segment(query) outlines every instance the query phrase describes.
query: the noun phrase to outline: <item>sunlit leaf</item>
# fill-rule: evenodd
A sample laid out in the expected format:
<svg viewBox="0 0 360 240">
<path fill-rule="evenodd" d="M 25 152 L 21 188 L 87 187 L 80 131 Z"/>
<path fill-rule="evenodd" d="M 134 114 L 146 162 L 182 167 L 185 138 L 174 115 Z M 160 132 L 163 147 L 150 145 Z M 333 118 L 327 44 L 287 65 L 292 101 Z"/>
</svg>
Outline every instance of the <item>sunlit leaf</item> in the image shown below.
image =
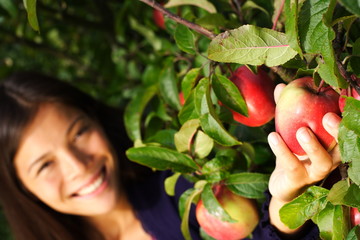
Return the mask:
<svg viewBox="0 0 360 240">
<path fill-rule="evenodd" d="M 164 7 L 169 8 L 184 5 L 193 5 L 204 9 L 210 13 L 216 13 L 216 9 L 214 5 L 210 2 L 206 0 L 195 0 L 197 1 L 191 0 L 170 0 L 164 5 Z"/>
<path fill-rule="evenodd" d="M 277 66 L 282 64 L 293 58 L 298 53 L 290 47 L 285 34 L 283 33 L 272 30 L 251 25 L 244 25 L 237 29 L 231 30 L 218 35 L 217 37 L 213 39 L 208 48 L 208 57 L 212 60 L 220 62 L 230 62 L 242 64 L 257 65 Z"/>
</svg>

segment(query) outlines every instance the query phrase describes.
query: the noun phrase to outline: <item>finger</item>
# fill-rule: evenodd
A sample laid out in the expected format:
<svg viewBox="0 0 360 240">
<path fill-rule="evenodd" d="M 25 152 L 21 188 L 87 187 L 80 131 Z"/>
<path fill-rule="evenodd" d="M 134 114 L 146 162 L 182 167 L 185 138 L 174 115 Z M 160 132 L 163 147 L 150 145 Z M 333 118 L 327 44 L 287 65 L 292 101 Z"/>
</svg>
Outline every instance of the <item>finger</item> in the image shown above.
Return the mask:
<svg viewBox="0 0 360 240">
<path fill-rule="evenodd" d="M 276 103 L 277 103 L 279 98 L 282 91 L 286 85 L 283 83 L 278 84 L 275 88 L 274 93 L 274 98 Z"/>
<path fill-rule="evenodd" d="M 322 120 L 322 123 L 326 131 L 333 136 L 336 140 L 337 141 L 338 134 L 338 130 L 341 119 L 341 117 L 334 113 L 328 113 L 326 114 L 325 114 Z"/>
<path fill-rule="evenodd" d="M 277 159 L 275 163 L 279 164 L 290 171 L 299 170 L 299 167 L 301 167 L 301 164 L 299 160 L 289 149 L 278 133 L 274 132 L 273 132 L 268 135 L 268 141 L 271 148 Z"/>
<path fill-rule="evenodd" d="M 311 181 L 317 181 L 321 180 L 329 174 L 333 168 L 333 161 L 330 155 L 319 142 L 316 137 L 311 131 L 311 130 L 305 127 L 301 127 L 296 134 L 297 139 L 309 158 L 311 163 L 308 169 L 308 175 Z M 312 182 L 308 183 L 311 184 Z"/>
</svg>

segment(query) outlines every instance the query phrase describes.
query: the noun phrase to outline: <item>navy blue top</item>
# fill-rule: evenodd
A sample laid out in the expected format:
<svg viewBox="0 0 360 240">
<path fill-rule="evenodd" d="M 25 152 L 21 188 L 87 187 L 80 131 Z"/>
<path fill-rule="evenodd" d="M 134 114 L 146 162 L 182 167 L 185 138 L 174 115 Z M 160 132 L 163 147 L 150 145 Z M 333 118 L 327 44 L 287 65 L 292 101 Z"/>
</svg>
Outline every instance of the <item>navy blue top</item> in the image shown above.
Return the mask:
<svg viewBox="0 0 360 240">
<path fill-rule="evenodd" d="M 145 230 L 156 240 L 184 240 L 180 229 L 181 221 L 178 211 L 178 202 L 179 198 L 183 192 L 192 187 L 192 183 L 181 177 L 176 184 L 175 196 L 173 197 L 167 195 L 164 189 L 164 180 L 173 173 L 167 171 L 158 171 L 152 175 L 145 181 L 129 187 L 128 192 L 130 202 L 132 203 L 138 218 L 141 222 Z M 275 228 L 269 223 L 269 214 L 268 210 L 270 195 L 265 192 L 267 199 L 262 207 L 261 215 L 261 219 L 258 225 L 252 234 L 253 240 L 281 240 Z M 199 232 L 199 226 L 196 220 L 195 211 L 195 207 L 193 204 L 189 218 L 189 226 L 191 235 L 193 240 L 201 240 Z M 314 240 L 319 238 L 319 231 L 315 224 L 311 224 L 304 230 L 300 232 L 301 236 L 297 236 L 297 239 Z"/>
</svg>

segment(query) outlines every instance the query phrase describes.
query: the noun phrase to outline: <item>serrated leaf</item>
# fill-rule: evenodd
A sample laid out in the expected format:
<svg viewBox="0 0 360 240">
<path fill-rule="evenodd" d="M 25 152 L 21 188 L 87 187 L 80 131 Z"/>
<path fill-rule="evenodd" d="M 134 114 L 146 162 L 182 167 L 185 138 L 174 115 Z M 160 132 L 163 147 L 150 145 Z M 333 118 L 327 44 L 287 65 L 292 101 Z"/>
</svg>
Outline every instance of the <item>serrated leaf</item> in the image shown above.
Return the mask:
<svg viewBox="0 0 360 240">
<path fill-rule="evenodd" d="M 343 207 L 340 205 L 335 206 L 328 202 L 325 208 L 315 215 L 312 219 L 317 225 L 319 227 L 321 239 L 328 240 L 341 240 L 345 238 L 349 230 L 347 225 L 348 223 L 348 215 L 344 213 Z"/>
<path fill-rule="evenodd" d="M 204 9 L 210 13 L 216 13 L 216 9 L 214 5 L 208 1 L 206 0 L 195 0 L 197 1 L 191 0 L 170 0 L 163 6 L 167 8 L 169 8 L 184 5 L 193 5 Z"/>
<path fill-rule="evenodd" d="M 347 84 L 341 75 L 337 67 L 334 51 L 332 43 L 335 37 L 335 33 L 332 28 L 331 23 L 332 25 L 331 19 L 336 4 L 336 0 L 310 0 L 304 2 L 299 15 L 300 20 L 298 26 L 300 41 L 302 48 L 306 53 L 317 54 L 321 54 L 321 57 L 317 57 L 318 67 L 318 71 L 322 79 L 330 85 L 337 87 L 345 88 Z"/>
<path fill-rule="evenodd" d="M 206 184 L 201 195 L 201 198 L 203 202 L 204 206 L 210 214 L 214 215 L 217 218 L 227 222 L 236 222 L 223 208 L 220 204 L 216 198 L 212 189 L 212 185 L 210 183 Z"/>
<path fill-rule="evenodd" d="M 280 217 L 281 221 L 291 229 L 295 229 L 299 227 L 318 213 L 325 208 L 328 202 L 326 198 L 329 190 L 317 186 L 313 186 L 308 188 L 304 193 L 289 203 L 285 204 L 280 210 Z"/>
<path fill-rule="evenodd" d="M 192 140 L 200 125 L 200 123 L 199 119 L 193 119 L 184 123 L 180 129 L 175 135 L 174 137 L 175 141 L 175 145 L 178 152 L 183 152 L 190 151 L 191 145 Z"/>
<path fill-rule="evenodd" d="M 37 10 L 36 8 L 37 0 L 23 0 L 24 5 L 27 12 L 28 21 L 30 25 L 33 29 L 34 30 L 38 32 L 40 31 L 39 26 L 37 15 Z"/>
<path fill-rule="evenodd" d="M 346 102 L 343 114 L 342 124 L 348 128 L 348 129 L 354 131 L 359 137 L 360 135 L 360 101 L 355 99 L 351 97 L 347 98 L 346 97 Z"/>
<path fill-rule="evenodd" d="M 184 154 L 182 154 L 176 151 L 160 147 L 154 146 L 144 146 L 146 147 L 132 148 L 128 149 L 126 152 L 127 157 L 131 160 L 140 164 L 159 170 L 165 170 L 170 169 L 174 171 L 174 172 L 187 173 L 193 172 L 198 170 L 197 166 L 191 158 Z"/>
<path fill-rule="evenodd" d="M 124 116 L 124 122 L 127 133 L 130 139 L 134 141 L 136 140 L 140 140 L 142 139 L 141 134 L 141 117 L 144 110 L 149 101 L 153 98 L 157 91 L 157 87 L 155 86 L 148 86 L 150 87 L 140 89 L 138 93 L 135 96 L 128 104 L 125 109 Z"/>
<path fill-rule="evenodd" d="M 203 132 L 204 131 L 199 130 L 196 135 L 194 145 L 194 152 L 196 157 L 199 158 L 204 158 L 209 155 L 213 148 L 214 144 L 214 142 L 212 138 L 211 138 Z"/>
<path fill-rule="evenodd" d="M 173 108 L 179 111 L 181 107 L 180 102 L 178 95 L 178 90 L 176 77 L 172 59 L 170 58 L 166 63 L 163 69 L 160 74 L 159 79 L 159 88 L 160 92 L 166 103 L 167 103 Z"/>
<path fill-rule="evenodd" d="M 339 0 L 340 3 L 350 12 L 358 16 L 359 18 L 360 16 L 360 1 L 358 0 Z"/>
<path fill-rule="evenodd" d="M 356 240 L 360 239 L 357 237 L 360 236 L 360 225 L 356 225 L 358 226 L 353 227 L 347 236 L 345 240 Z"/>
<path fill-rule="evenodd" d="M 164 184 L 165 192 L 170 196 L 174 196 L 175 194 L 175 188 L 177 181 L 181 175 L 180 173 L 174 173 L 173 175 L 166 178 L 164 182 Z"/>
<path fill-rule="evenodd" d="M 217 74 L 213 76 L 212 81 L 213 88 L 216 95 L 220 102 L 232 109 L 240 113 L 245 116 L 248 116 L 248 111 L 246 103 L 237 86 L 228 78 Z"/>
<path fill-rule="evenodd" d="M 298 0 L 286 0 L 285 3 L 285 12 L 284 10 L 285 16 L 285 30 L 286 34 L 289 44 L 291 47 L 293 49 L 299 54 L 301 58 L 303 57 L 302 50 L 300 46 L 300 44 L 298 32 L 298 22 L 299 16 L 298 18 L 299 10 L 299 5 Z"/>
<path fill-rule="evenodd" d="M 222 62 L 230 62 L 242 64 L 256 65 L 260 65 L 264 64 L 270 67 L 280 65 L 293 58 L 297 53 L 292 49 L 290 47 L 287 41 L 286 34 L 272 30 L 251 25 L 245 25 L 236 29 L 224 32 L 213 39 L 210 44 L 208 50 L 208 58 L 215 61 Z"/>
<path fill-rule="evenodd" d="M 360 159 L 360 153 L 359 138 L 355 132 L 351 130 L 350 130 L 341 122 L 339 129 L 338 138 L 340 151 L 343 163 L 350 163 L 354 161 L 357 161 L 357 159 Z"/>
<path fill-rule="evenodd" d="M 187 27 L 181 24 L 178 24 L 175 30 L 175 32 L 174 36 L 177 46 L 183 51 L 190 54 L 194 54 L 196 53 L 195 48 L 195 37 L 191 30 Z"/>
<path fill-rule="evenodd" d="M 343 180 L 338 182 L 330 189 L 330 191 L 328 197 L 327 197 L 330 202 L 334 205 L 344 205 L 349 207 L 360 208 L 360 188 L 358 185 L 354 184 L 349 184 L 347 180 Z"/>
<path fill-rule="evenodd" d="M 201 172 L 206 178 L 209 182 L 218 182 L 222 180 L 226 177 L 228 176 L 228 170 L 232 167 L 234 162 L 234 158 L 231 158 L 223 156 L 217 156 L 204 164 L 202 167 Z"/>
<path fill-rule="evenodd" d="M 266 174 L 254 173 L 249 173 L 245 172 L 247 173 L 239 173 L 230 175 L 225 181 L 226 186 L 232 191 L 237 194 L 243 196 L 247 198 L 253 198 L 257 199 L 260 198 L 264 198 L 264 193 L 268 186 L 269 177 L 270 176 Z"/>
</svg>

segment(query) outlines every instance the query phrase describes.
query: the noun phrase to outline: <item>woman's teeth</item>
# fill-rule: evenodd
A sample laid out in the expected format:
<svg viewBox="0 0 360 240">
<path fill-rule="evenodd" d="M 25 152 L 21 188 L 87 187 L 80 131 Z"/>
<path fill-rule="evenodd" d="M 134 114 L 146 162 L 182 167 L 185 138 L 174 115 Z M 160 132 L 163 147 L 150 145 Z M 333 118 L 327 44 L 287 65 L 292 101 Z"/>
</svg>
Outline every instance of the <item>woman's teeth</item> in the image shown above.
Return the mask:
<svg viewBox="0 0 360 240">
<path fill-rule="evenodd" d="M 101 173 L 101 174 L 93 183 L 86 187 L 85 187 L 78 192 L 77 194 L 78 196 L 82 196 L 87 195 L 95 191 L 102 184 L 104 180 L 104 173 Z"/>
</svg>

